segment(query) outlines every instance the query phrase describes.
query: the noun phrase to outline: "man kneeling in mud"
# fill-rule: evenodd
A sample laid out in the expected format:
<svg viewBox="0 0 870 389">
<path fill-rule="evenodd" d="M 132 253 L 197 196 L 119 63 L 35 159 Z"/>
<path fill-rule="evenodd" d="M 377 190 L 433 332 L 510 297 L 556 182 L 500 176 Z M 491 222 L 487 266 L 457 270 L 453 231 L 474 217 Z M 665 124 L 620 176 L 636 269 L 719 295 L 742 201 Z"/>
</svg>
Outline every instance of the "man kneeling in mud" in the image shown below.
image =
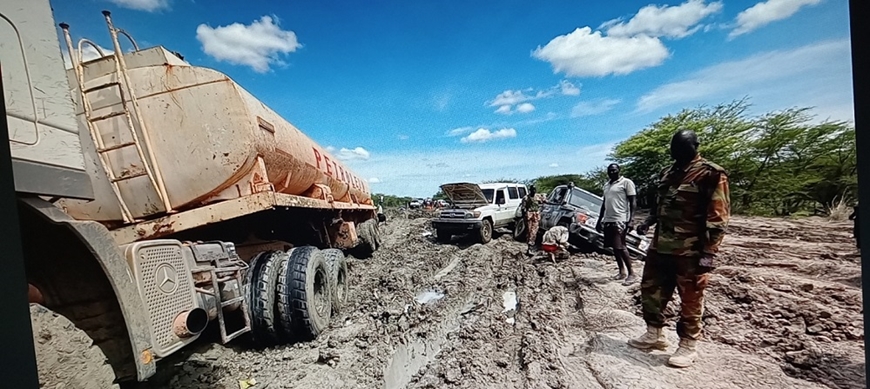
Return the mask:
<svg viewBox="0 0 870 389">
<path fill-rule="evenodd" d="M 563 259 L 569 257 L 568 246 L 569 230 L 563 226 L 554 226 L 545 232 L 542 239 L 542 250 L 547 253 L 550 259 L 555 263 L 556 257 Z"/>
<path fill-rule="evenodd" d="M 638 234 L 645 235 L 649 227 L 656 224 L 657 228 L 645 262 L 641 284 L 641 298 L 643 317 L 647 325 L 647 333 L 628 341 L 630 346 L 645 350 L 665 350 L 668 346 L 663 330 L 665 323 L 664 310 L 677 288 L 681 301 L 681 317 L 677 325 L 677 332 L 680 338 L 679 349 L 668 359 L 668 364 L 675 367 L 690 367 L 697 356 L 696 343 L 701 337 L 704 293 L 709 280 L 709 272 L 715 268 L 714 258 L 723 239 L 730 216 L 730 197 L 727 176 L 723 169 L 701 157 L 698 152 L 699 141 L 695 133 L 688 130 L 680 130 L 671 139 L 670 151 L 674 164 L 663 171 L 658 182 L 656 202 L 650 215 L 637 229 Z"/>
</svg>

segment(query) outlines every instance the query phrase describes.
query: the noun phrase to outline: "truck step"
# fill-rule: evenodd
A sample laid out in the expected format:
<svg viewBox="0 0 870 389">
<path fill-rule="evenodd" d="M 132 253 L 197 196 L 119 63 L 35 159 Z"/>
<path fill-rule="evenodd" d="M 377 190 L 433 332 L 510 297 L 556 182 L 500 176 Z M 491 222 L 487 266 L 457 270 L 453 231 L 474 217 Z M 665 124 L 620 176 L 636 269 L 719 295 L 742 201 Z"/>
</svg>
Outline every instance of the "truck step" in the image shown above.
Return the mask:
<svg viewBox="0 0 870 389">
<path fill-rule="evenodd" d="M 143 171 L 142 171 L 134 173 L 120 176 L 111 180 L 112 183 L 114 183 L 131 179 L 147 175 L 147 172 Z"/>
<path fill-rule="evenodd" d="M 126 111 L 122 111 L 118 112 L 114 112 L 104 115 L 91 118 L 88 118 L 88 121 L 93 122 L 95 122 L 100 121 L 119 116 L 126 115 Z"/>
<path fill-rule="evenodd" d="M 101 153 L 105 153 L 111 151 L 127 147 L 136 145 L 136 143 L 134 142 L 128 142 L 120 144 L 119 144 L 103 148 L 97 149 L 97 152 Z"/>
<path fill-rule="evenodd" d="M 94 87 L 88 88 L 87 88 L 82 92 L 87 93 L 88 93 L 115 86 L 119 86 L 120 88 L 120 83 L 118 82 L 110 82 L 108 83 L 102 84 Z"/>
</svg>

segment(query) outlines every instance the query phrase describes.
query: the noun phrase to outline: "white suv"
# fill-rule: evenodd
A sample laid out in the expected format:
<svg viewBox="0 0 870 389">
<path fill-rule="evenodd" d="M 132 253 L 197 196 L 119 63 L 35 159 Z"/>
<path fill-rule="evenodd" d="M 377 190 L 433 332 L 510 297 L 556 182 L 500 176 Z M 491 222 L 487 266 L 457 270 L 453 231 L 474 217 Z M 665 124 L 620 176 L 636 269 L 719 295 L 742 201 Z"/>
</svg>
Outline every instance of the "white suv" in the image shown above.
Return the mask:
<svg viewBox="0 0 870 389">
<path fill-rule="evenodd" d="M 451 202 L 451 206 L 447 209 L 442 210 L 432 222 L 439 242 L 449 242 L 453 235 L 474 233 L 479 243 L 486 243 L 491 240 L 494 229 L 505 227 L 513 230 L 516 215 L 522 199 L 528 193 L 525 185 L 517 183 L 490 183 L 484 184 L 462 183 L 441 184 L 441 189 Z"/>
</svg>

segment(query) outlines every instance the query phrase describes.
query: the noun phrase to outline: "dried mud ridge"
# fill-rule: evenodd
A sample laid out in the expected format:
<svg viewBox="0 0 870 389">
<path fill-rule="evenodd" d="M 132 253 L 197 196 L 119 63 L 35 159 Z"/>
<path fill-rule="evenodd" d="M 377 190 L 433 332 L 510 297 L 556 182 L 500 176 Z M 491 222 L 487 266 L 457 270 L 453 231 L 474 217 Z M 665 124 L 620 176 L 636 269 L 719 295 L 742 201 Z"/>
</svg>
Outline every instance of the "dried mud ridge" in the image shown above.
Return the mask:
<svg viewBox="0 0 870 389">
<path fill-rule="evenodd" d="M 267 388 L 714 388 L 856 388 L 865 386 L 859 264 L 851 249 L 848 224 L 827 225 L 819 218 L 796 223 L 765 219 L 736 219 L 734 231 L 726 240 L 720 268 L 714 275 L 706 307 L 707 340 L 700 345 L 701 357 L 692 369 L 678 370 L 665 366 L 668 352 L 642 353 L 627 346 L 625 341 L 645 330 L 639 315 L 638 285 L 626 286 L 608 280 L 616 271 L 615 263 L 607 257 L 578 255 L 557 263 L 531 260 L 522 254 L 524 245 L 502 235 L 486 245 L 472 245 L 459 241 L 446 245 L 437 244 L 423 212 L 391 212 L 388 222 L 382 226 L 383 247 L 371 260 L 350 260 L 350 305 L 332 320 L 332 327 L 315 341 L 262 350 L 251 349 L 241 341 L 227 347 L 209 343 L 208 335 L 189 349 L 161 362 L 159 374 L 143 387 L 202 388 L 239 388 L 239 380 L 255 380 L 254 389 Z M 668 331 L 673 353 L 677 341 L 672 325 Z"/>
</svg>

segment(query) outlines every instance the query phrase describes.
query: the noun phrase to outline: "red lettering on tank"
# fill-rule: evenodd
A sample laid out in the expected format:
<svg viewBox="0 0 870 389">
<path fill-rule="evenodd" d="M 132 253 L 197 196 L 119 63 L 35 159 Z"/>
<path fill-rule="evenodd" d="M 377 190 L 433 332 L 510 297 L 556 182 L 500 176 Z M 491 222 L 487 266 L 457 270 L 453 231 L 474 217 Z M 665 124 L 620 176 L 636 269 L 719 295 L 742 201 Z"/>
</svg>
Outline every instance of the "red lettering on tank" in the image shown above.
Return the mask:
<svg viewBox="0 0 870 389">
<path fill-rule="evenodd" d="M 314 153 L 316 161 L 317 169 L 320 169 L 321 155 L 319 151 L 315 148 L 313 148 Z"/>
<path fill-rule="evenodd" d="M 330 176 L 332 176 L 332 172 L 331 167 L 332 167 L 330 161 L 328 157 L 324 157 L 324 159 L 326 167 L 326 173 Z"/>
</svg>

